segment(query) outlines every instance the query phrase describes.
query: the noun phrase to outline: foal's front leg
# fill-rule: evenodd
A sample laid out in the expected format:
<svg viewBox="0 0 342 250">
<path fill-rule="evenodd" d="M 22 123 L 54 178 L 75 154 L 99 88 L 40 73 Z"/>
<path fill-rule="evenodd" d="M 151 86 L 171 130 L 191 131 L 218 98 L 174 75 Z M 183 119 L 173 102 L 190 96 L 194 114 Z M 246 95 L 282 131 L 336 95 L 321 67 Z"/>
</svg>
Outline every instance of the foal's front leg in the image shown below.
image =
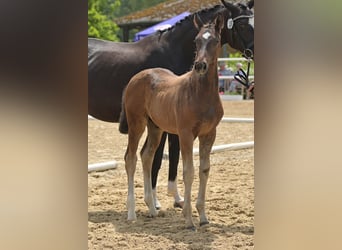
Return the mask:
<svg viewBox="0 0 342 250">
<path fill-rule="evenodd" d="M 198 196 L 196 204 L 196 207 L 200 217 L 200 226 L 210 223 L 208 222 L 205 212 L 205 204 L 206 188 L 209 175 L 210 167 L 210 154 L 212 146 L 215 140 L 216 134 L 216 128 L 208 134 L 204 136 L 200 136 L 199 139 L 200 161 L 199 172 L 199 176 L 200 182 Z"/>
<path fill-rule="evenodd" d="M 192 184 L 194 177 L 193 154 L 193 141 L 194 139 L 192 135 L 191 131 L 186 131 L 179 135 L 180 147 L 182 155 L 183 163 L 183 169 L 184 193 L 184 197 L 183 214 L 185 218 L 185 222 L 186 228 L 195 229 L 192 219 L 191 195 Z"/>
</svg>

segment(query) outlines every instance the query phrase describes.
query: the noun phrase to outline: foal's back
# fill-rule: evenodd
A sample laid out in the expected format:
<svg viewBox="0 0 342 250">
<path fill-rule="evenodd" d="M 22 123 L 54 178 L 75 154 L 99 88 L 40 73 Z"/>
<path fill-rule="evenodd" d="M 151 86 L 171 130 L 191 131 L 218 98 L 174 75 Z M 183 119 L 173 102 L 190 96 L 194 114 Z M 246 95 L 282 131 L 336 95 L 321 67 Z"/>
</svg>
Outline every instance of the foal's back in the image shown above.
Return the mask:
<svg viewBox="0 0 342 250">
<path fill-rule="evenodd" d="M 180 76 L 176 75 L 168 69 L 160 68 L 152 68 L 140 72 L 131 79 L 126 89 L 124 96 L 130 96 L 129 101 L 125 102 L 126 108 L 131 114 L 124 114 L 137 122 L 145 124 L 147 118 L 151 119 L 154 124 L 166 132 L 174 134 L 179 134 L 178 128 L 197 128 L 196 134 L 202 131 L 199 130 L 208 130 L 212 129 L 212 121 L 208 116 L 208 124 L 211 126 L 207 128 L 206 122 L 202 119 L 207 112 L 218 114 L 223 113 L 221 112 L 222 106 L 219 96 L 215 102 L 209 102 L 206 108 L 206 102 L 202 102 L 206 97 L 199 91 L 197 79 L 192 70 Z M 217 107 L 212 107 L 213 103 L 217 103 Z M 196 124 L 201 124 L 201 128 L 196 126 Z"/>
<path fill-rule="evenodd" d="M 144 122 L 148 116 L 151 120 L 165 131 L 170 133 L 177 134 L 176 126 L 177 124 L 177 116 L 179 116 L 179 106 L 184 104 L 182 100 L 186 97 L 182 91 L 187 84 L 186 79 L 190 72 L 179 76 L 176 75 L 168 69 L 160 68 L 154 68 L 150 69 L 144 70 L 134 76 L 130 81 L 125 91 L 124 96 L 130 96 L 130 101 L 125 103 L 125 109 L 130 111 L 131 113 L 126 116 L 135 118 L 137 122 Z"/>
</svg>

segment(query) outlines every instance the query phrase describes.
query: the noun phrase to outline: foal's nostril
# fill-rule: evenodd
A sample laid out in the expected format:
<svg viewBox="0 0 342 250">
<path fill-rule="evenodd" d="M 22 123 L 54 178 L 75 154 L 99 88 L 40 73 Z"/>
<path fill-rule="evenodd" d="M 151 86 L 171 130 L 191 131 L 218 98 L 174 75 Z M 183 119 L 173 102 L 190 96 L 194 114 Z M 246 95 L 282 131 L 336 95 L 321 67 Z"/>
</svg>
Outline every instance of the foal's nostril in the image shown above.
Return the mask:
<svg viewBox="0 0 342 250">
<path fill-rule="evenodd" d="M 206 72 L 207 68 L 207 63 L 203 62 L 196 62 L 195 65 L 195 69 L 197 72 L 201 72 L 202 73 Z"/>
<path fill-rule="evenodd" d="M 195 70 L 198 71 L 202 69 L 202 63 L 200 62 L 196 62 L 195 65 Z"/>
<path fill-rule="evenodd" d="M 202 68 L 205 72 L 207 69 L 207 65 L 204 61 L 202 64 L 203 64 L 202 67 Z"/>
</svg>

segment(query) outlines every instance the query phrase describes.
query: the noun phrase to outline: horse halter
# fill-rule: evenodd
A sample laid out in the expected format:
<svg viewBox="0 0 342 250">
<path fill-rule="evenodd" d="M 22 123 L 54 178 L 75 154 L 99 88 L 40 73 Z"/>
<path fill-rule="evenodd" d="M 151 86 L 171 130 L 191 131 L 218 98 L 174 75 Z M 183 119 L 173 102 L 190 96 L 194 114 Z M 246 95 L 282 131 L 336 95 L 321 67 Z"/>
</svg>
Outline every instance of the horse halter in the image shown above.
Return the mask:
<svg viewBox="0 0 342 250">
<path fill-rule="evenodd" d="M 239 29 L 235 28 L 234 23 L 234 21 L 239 20 L 237 19 L 248 18 L 248 22 L 250 26 L 254 29 L 254 15 L 241 15 L 234 18 L 231 18 L 227 20 L 227 28 L 230 29 L 235 29 L 240 39 L 243 43 L 245 48 L 243 53 L 246 58 L 248 62 L 247 70 L 247 74 L 243 69 L 239 69 L 237 73 L 234 75 L 234 79 L 236 80 L 244 86 L 249 91 L 254 95 L 254 82 L 249 80 L 250 63 L 253 58 L 253 52 L 251 49 L 254 44 L 253 40 L 252 42 L 251 42 L 246 46 L 245 42 L 242 38 L 241 33 L 240 35 Z"/>
<path fill-rule="evenodd" d="M 244 56 L 248 59 L 252 59 L 253 57 L 253 53 L 251 49 L 254 45 L 254 41 L 253 41 L 246 45 L 246 43 L 244 39 L 243 40 L 239 30 L 239 29 L 236 28 L 236 25 L 234 25 L 234 22 L 237 20 L 244 18 L 248 18 L 248 23 L 253 29 L 254 31 L 254 15 L 241 15 L 234 18 L 229 18 L 227 21 L 227 28 L 230 30 L 235 29 L 235 30 L 238 35 L 240 39 L 243 43 L 245 49 L 244 50 Z"/>
</svg>

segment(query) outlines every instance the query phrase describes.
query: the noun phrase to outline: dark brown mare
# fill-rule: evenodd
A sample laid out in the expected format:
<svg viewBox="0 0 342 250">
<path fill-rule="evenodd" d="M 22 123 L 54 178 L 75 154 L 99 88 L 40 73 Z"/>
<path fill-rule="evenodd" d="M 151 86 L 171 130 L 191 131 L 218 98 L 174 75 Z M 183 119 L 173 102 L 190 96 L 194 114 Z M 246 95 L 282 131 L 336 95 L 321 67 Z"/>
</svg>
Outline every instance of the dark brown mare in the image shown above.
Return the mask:
<svg viewBox="0 0 342 250">
<path fill-rule="evenodd" d="M 169 70 L 161 68 L 156 68 L 144 70 L 134 76 L 128 84 L 123 96 L 123 105 L 120 121 L 120 129 L 124 131 L 128 130 L 128 145 L 125 156 L 126 170 L 128 178 L 128 194 L 127 198 L 128 220 L 136 220 L 135 208 L 134 177 L 137 160 L 136 154 L 139 141 L 147 125 L 148 134 L 146 142 L 140 153 L 142 162 L 144 179 L 144 199 L 149 209 L 150 214 L 153 218 L 157 213 L 152 193 L 151 174 L 153 156 L 160 142 L 163 131 L 178 135 L 183 162 L 183 177 L 185 186 L 183 211 L 186 227 L 195 229 L 192 219 L 191 196 L 191 188 L 194 176 L 193 155 L 193 142 L 198 136 L 200 157 L 199 175 L 200 183 L 196 207 L 200 217 L 200 225 L 209 223 L 205 213 L 205 195 L 210 166 L 210 152 L 216 136 L 216 128 L 223 115 L 223 109 L 218 90 L 218 78 L 217 59 L 220 48 L 220 32 L 224 25 L 224 18 L 220 14 L 213 22 L 203 26 L 200 19 L 195 15 L 193 23 L 200 30 L 195 39 L 196 48 L 196 55 L 194 65 L 191 71 L 180 76 L 176 75 Z"/>
<path fill-rule="evenodd" d="M 125 87 L 133 75 L 144 69 L 156 67 L 161 67 L 169 69 L 178 75 L 183 74 L 188 71 L 193 63 L 195 52 L 195 46 L 193 42 L 198 32 L 194 26 L 192 20 L 193 14 L 167 31 L 159 32 L 134 43 L 118 43 L 94 39 L 88 39 L 88 113 L 98 119 L 109 122 L 118 122 L 119 116 L 121 110 L 122 94 Z M 218 5 L 209 9 L 201 10 L 196 13 L 205 23 L 214 19 L 218 13 L 223 13 L 225 26 L 221 32 L 221 44 L 228 44 L 232 47 L 242 52 L 246 49 L 253 50 L 254 30 L 248 23 L 249 19 L 254 14 L 248 8 L 242 5 L 235 5 L 222 1 L 225 6 Z M 179 159 L 179 141 L 176 135 L 169 134 L 169 192 L 174 194 L 176 203 L 182 199 L 178 194 L 176 182 L 177 171 L 177 167 Z M 161 163 L 163 154 L 163 150 L 166 138 L 165 132 L 162 137 L 161 143 L 154 158 L 152 170 L 152 187 L 156 188 L 157 176 Z M 235 18 L 233 28 L 227 29 L 227 21 Z"/>
</svg>

